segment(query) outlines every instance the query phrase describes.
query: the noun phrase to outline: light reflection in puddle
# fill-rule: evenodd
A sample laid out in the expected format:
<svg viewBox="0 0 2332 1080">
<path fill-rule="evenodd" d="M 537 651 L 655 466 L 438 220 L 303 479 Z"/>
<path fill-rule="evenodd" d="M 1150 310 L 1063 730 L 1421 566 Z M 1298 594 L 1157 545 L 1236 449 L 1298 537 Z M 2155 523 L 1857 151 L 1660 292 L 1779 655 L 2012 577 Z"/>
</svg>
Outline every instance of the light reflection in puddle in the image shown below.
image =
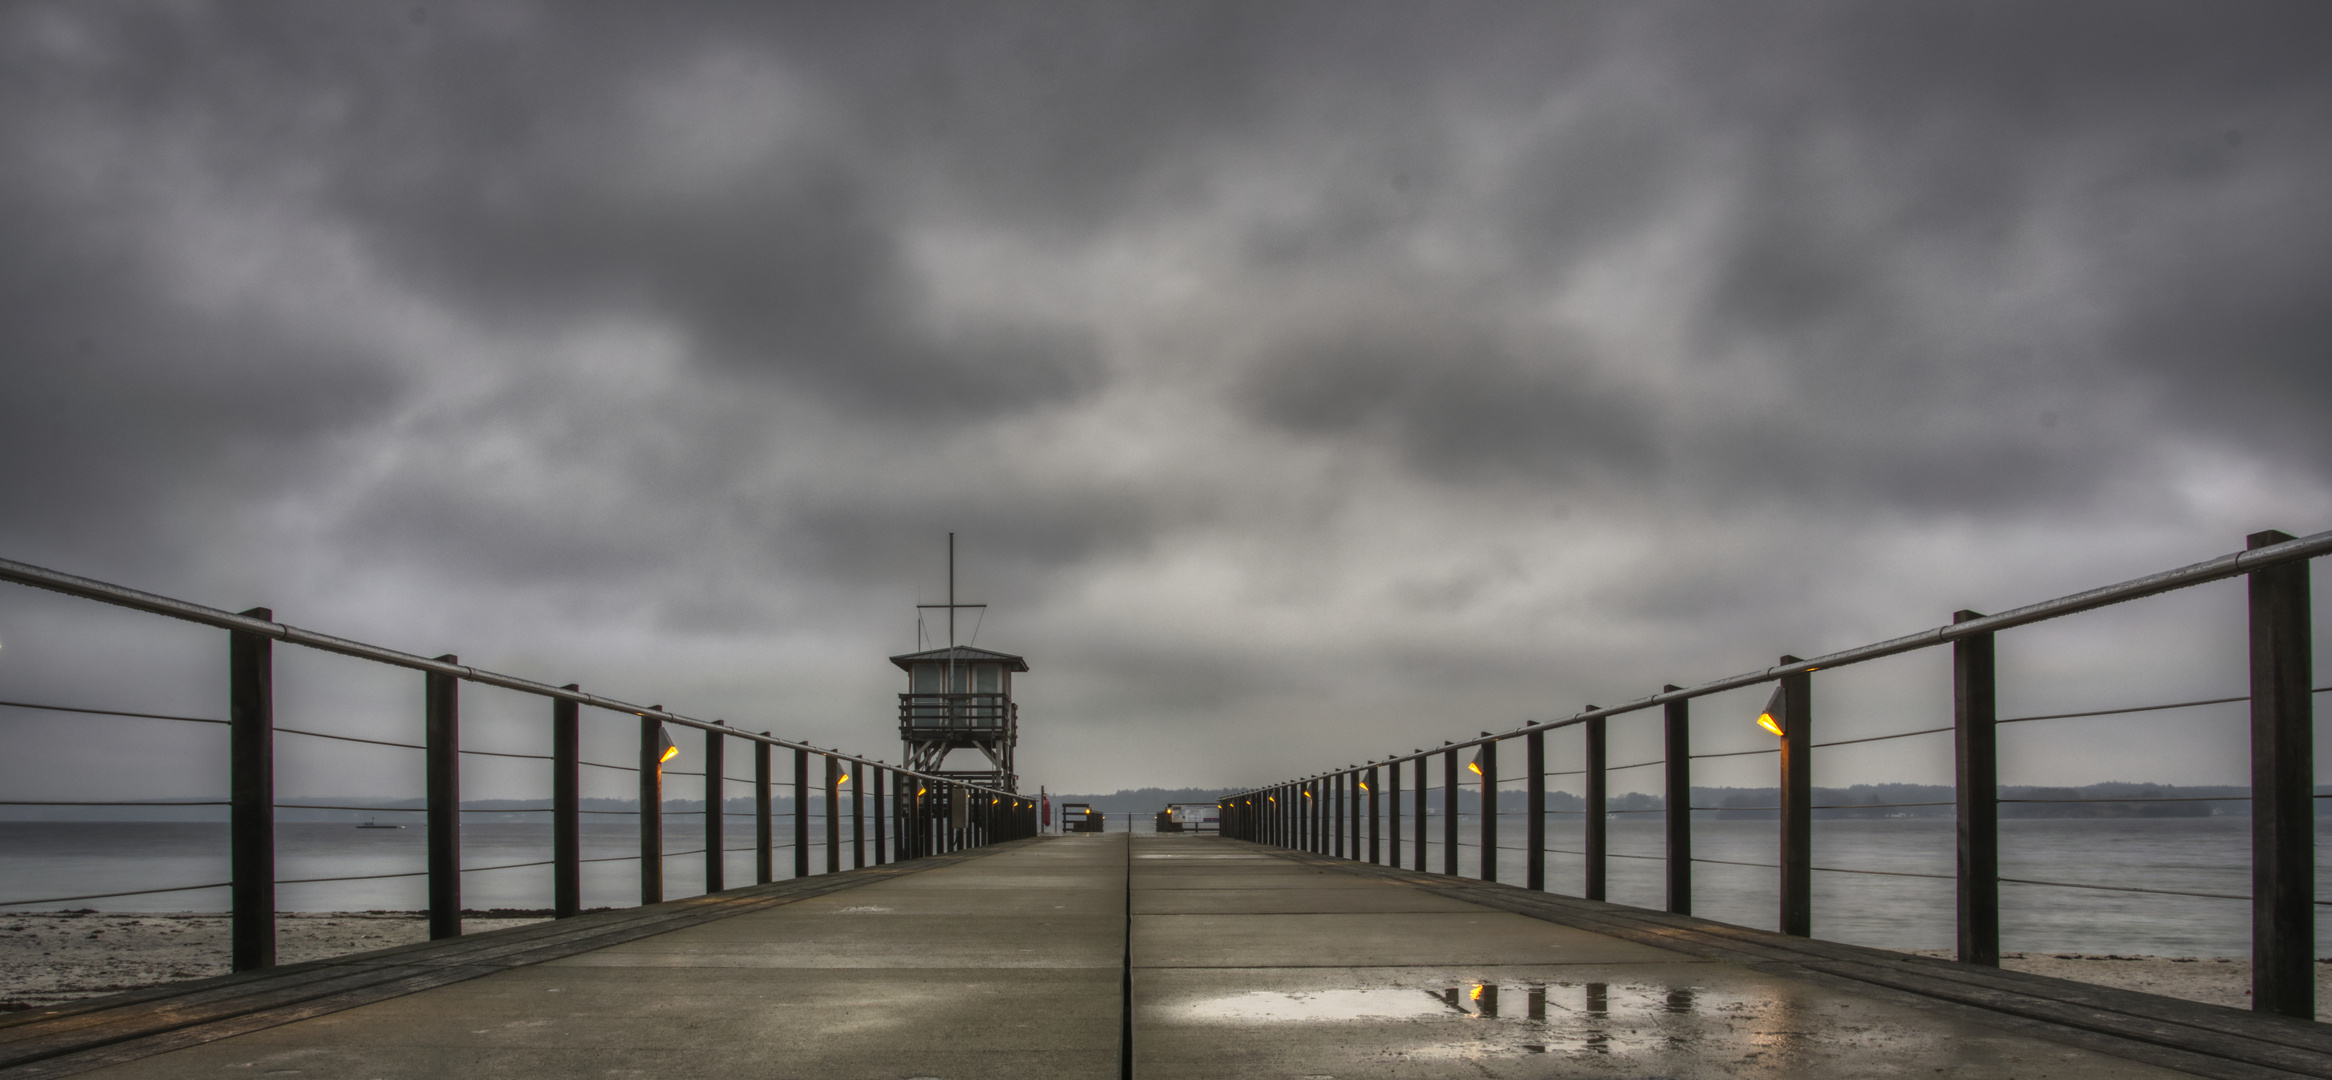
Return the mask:
<svg viewBox="0 0 2332 1080">
<path fill-rule="evenodd" d="M 1140 860 L 1169 860 L 1246 861 L 1280 861 L 1269 856 L 1237 854 L 1141 854 L 1134 857 Z"/>
<path fill-rule="evenodd" d="M 1734 1012 L 1747 1003 L 1736 995 L 1713 995 L 1701 988 L 1604 983 L 1481 981 L 1452 986 L 1379 986 L 1287 991 L 1251 991 L 1201 1000 L 1185 1006 L 1187 1019 L 1250 1024 L 1404 1023 L 1437 1025 L 1450 1039 L 1444 1046 L 1414 1048 L 1409 1052 L 1433 1056 L 1442 1051 L 1462 1055 L 1502 1049 L 1508 1052 L 1612 1054 L 1656 1050 L 1678 1043 L 1674 1022 L 1700 1011 Z"/>
<path fill-rule="evenodd" d="M 1430 1018 L 1452 1014 L 1439 997 L 1400 986 L 1289 992 L 1255 991 L 1209 999 L 1191 1005 L 1189 1015 L 1195 1019 L 1260 1023 L 1297 1023 Z"/>
</svg>

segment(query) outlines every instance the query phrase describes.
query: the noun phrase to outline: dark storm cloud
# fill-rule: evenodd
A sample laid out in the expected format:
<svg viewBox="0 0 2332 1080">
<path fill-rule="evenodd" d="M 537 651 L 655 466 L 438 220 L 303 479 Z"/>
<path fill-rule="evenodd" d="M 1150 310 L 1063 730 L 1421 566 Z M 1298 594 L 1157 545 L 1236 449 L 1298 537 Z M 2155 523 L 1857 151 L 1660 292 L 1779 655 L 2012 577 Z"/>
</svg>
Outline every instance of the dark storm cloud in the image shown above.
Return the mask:
<svg viewBox="0 0 2332 1080">
<path fill-rule="evenodd" d="M 1898 541 L 1955 529 L 2050 549 L 2160 521 L 2159 550 L 2213 552 L 2258 525 L 2301 527 L 2331 491 L 2332 83 L 2320 6 L 2116 4 L 1408 5 L 23 4 L 0 16 L 0 304 L 0 450 L 9 454 L 0 554 L 216 597 L 304 580 L 343 583 L 342 616 L 498 639 L 478 611 L 625 626 L 624 664 L 663 663 L 641 640 L 821 641 L 880 660 L 907 595 L 936 590 L 941 533 L 965 534 L 965 577 L 1058 688 L 1061 721 L 1118 737 L 1162 716 L 1230 738 L 1296 706 L 1411 738 L 1414 703 L 1437 694 L 1516 711 L 1730 672 L 1846 626 L 1912 629 L 1892 604 L 1903 581 L 1999 583 L 2003 562 L 1939 544 L 1913 575 Z M 859 702 L 858 676 L 748 663 L 726 677 L 752 695 Z"/>
<path fill-rule="evenodd" d="M 2304 44 L 2322 12 L 2291 7 L 2205 15 L 2183 7 L 1933 5 L 1884 8 L 1797 5 L 1646 11 L 1622 34 L 1627 50 L 1602 73 L 1551 72 L 1536 88 L 1575 113 L 1559 126 L 1533 126 L 1494 64 L 1437 73 L 1437 99 L 1509 126 L 1516 147 L 1467 212 L 1491 222 L 1470 289 L 1441 286 L 1421 319 L 1414 294 L 1378 296 L 1421 341 L 1370 344 L 1367 317 L 1334 344 L 1302 331 L 1269 347 L 1247 384 L 1257 414 L 1304 434 L 1396 439 L 1433 476 L 1511 476 L 1523 460 L 1560 485 L 1583 460 L 1601 459 L 1690 498 L 1724 500 L 1731 491 L 2006 513 L 2092 494 L 2176 435 L 2291 456 L 2321 475 L 2332 441 L 2317 422 L 2332 338 L 2320 298 L 2332 284 L 2332 218 L 2308 208 L 2327 193 L 2326 111 L 2332 80 Z M 1727 212 L 1692 244 L 1695 276 L 1672 280 L 1659 309 L 1686 337 L 1684 381 L 1752 378 L 1758 391 L 1715 402 L 1597 385 L 1592 367 L 1551 360 L 1450 362 L 1496 353 L 1466 340 L 1615 255 L 1613 245 L 1674 226 L 1696 198 L 1723 200 Z M 1382 192 L 1335 182 L 1322 187 L 1304 242 L 1266 242 L 1256 263 L 1291 280 L 1339 274 L 1360 251 L 1311 237 L 1371 237 L 1364 254 L 1397 260 L 1399 233 L 1424 230 Z M 2109 402 L 2130 393 L 2147 398 L 2150 423 L 2131 427 Z M 1637 362 L 1619 347 L 1603 362 L 1620 369 Z M 1542 353 L 1574 352 L 1557 332 Z"/>
<path fill-rule="evenodd" d="M 2266 454 L 2289 453 L 2320 477 L 2332 454 L 2314 402 L 2324 401 L 2332 327 L 2316 299 L 2332 286 L 2332 217 L 2315 211 L 2332 177 L 2325 140 L 2332 76 L 2308 44 L 2332 26 L 2322 7 L 2287 4 L 2208 13 L 2176 4 L 2006 6 L 1817 7 L 1712 13 L 1714 32 L 1676 39 L 1693 75 L 1684 81 L 1713 128 L 1751 135 L 1740 178 L 1748 190 L 1718 260 L 1718 284 L 1700 321 L 1702 347 L 1715 352 L 1744 337 L 1790 350 L 1792 386 L 1816 404 L 1900 414 L 1960 404 L 1992 410 L 1993 421 L 1971 435 L 1995 452 L 2020 451 L 2024 467 L 1970 469 L 1996 479 L 2062 473 L 2058 493 L 2095 488 L 2118 460 L 2165 432 L 2182 432 Z M 2134 387 L 2155 396 L 2154 423 L 2068 448 L 2034 422 L 2082 412 L 2083 400 Z M 1971 285 L 2009 294 L 1987 305 L 1964 303 Z M 1996 490 L 2012 505 L 2022 485 L 2009 481 Z M 2037 266 L 2042 253 L 2069 262 Z"/>
<path fill-rule="evenodd" d="M 1605 387 L 1594 365 L 1563 354 L 1560 342 L 1549 356 L 1519 356 L 1469 325 L 1438 325 L 1434 319 L 1392 319 L 1384 325 L 1356 325 L 1337 339 L 1300 343 L 1257 365 L 1243 394 L 1264 419 L 1296 431 L 1372 442 L 1384 440 L 1406 447 L 1415 467 L 1440 479 L 1473 480 L 1486 473 L 1560 484 L 1616 469 L 1631 474 L 1658 469 L 1662 461 L 1649 403 Z"/>
<path fill-rule="evenodd" d="M 201 543 L 227 528 L 238 513 L 276 492 L 310 483 L 340 433 L 378 418 L 404 392 L 406 378 L 325 337 L 289 334 L 259 319 L 207 318 L 187 307 L 146 265 L 134 235 L 145 223 L 77 193 L 43 190 L 21 158 L 0 183 L 0 289 L 9 313 L 0 323 L 0 351 L 6 374 L 0 397 L 0 493 L 16 558 L 99 561 L 121 572 L 174 574 Z"/>
</svg>

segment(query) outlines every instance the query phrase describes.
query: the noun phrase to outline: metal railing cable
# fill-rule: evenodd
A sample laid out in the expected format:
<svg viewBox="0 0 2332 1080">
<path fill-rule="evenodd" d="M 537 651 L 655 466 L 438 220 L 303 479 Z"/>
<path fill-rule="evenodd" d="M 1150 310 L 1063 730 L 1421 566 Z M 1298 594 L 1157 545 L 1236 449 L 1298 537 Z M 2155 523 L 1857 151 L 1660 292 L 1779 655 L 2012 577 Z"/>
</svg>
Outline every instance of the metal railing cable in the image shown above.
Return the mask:
<svg viewBox="0 0 2332 1080">
<path fill-rule="evenodd" d="M 1875 736 L 1813 743 L 1809 745 L 1815 748 L 1838 746 L 1881 741 L 1954 731 L 1953 726 L 1942 727 Z"/>
<path fill-rule="evenodd" d="M 92 806 L 115 807 L 168 807 L 191 806 L 218 806 L 231 805 L 227 800 L 192 801 L 130 801 L 44 800 L 0 800 L 0 805 L 37 806 Z"/>
<path fill-rule="evenodd" d="M 293 734 L 323 739 L 420 750 L 426 749 L 423 745 L 312 731 L 278 726 L 271 730 L 278 733 Z"/>
<path fill-rule="evenodd" d="M 2136 803 L 2159 802 L 2163 803 L 2192 802 L 2251 801 L 2251 795 L 2228 795 L 2222 796 L 2129 797 L 2088 797 L 2039 799 L 2031 798 L 1999 798 L 1994 801 L 2002 803 L 2035 804 L 2061 803 L 2068 804 L 2091 803 Z"/>
<path fill-rule="evenodd" d="M 426 876 L 430 871 L 420 871 L 294 879 L 277 879 L 276 884 L 312 884 L 367 880 L 378 880 Z M 463 874 L 555 865 L 556 859 L 548 859 L 518 863 L 459 868 Z M 579 859 L 581 863 L 636 861 L 642 857 L 636 854 Z M 702 847 L 687 850 L 662 852 L 660 857 L 667 859 L 704 854 L 708 850 Z M 758 847 L 722 848 L 723 852 L 758 851 Z"/>
<path fill-rule="evenodd" d="M 0 700 L 0 706 L 39 710 L 199 723 L 223 725 L 230 724 L 227 720 L 166 714 L 79 707 Z"/>
<path fill-rule="evenodd" d="M 2092 890 L 2181 896 L 2246 901 L 2254 899 L 2248 895 L 2215 893 L 2127 886 L 2119 886 L 2000 877 L 1996 879 L 2002 883 Z M 2322 905 L 2327 901 L 2317 900 L 2317 904 Z"/>
<path fill-rule="evenodd" d="M 232 882 L 216 883 L 133 890 L 129 891 L 10 901 L 0 900 L 0 907 L 13 907 L 52 904 L 95 899 L 106 899 L 130 896 L 173 893 L 218 888 L 229 888 Z"/>
<path fill-rule="evenodd" d="M 2109 709 L 2003 718 L 1995 720 L 1997 724 L 2129 714 L 2249 701 L 2249 695 L 2141 706 L 2121 707 Z M 2312 693 L 2321 693 L 2332 687 L 2312 689 Z"/>
</svg>

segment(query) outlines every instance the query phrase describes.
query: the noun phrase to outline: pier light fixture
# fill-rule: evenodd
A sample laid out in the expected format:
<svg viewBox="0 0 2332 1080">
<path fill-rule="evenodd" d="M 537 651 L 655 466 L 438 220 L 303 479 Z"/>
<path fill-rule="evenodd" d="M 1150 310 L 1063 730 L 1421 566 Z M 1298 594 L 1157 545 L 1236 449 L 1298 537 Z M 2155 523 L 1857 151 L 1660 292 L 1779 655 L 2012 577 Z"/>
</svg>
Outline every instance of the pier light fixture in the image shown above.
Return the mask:
<svg viewBox="0 0 2332 1080">
<path fill-rule="evenodd" d="M 1778 737 L 1786 735 L 1784 723 L 1786 697 L 1784 686 L 1777 682 L 1771 695 L 1756 719 L 1758 725 Z"/>
<path fill-rule="evenodd" d="M 1467 766 L 1476 776 L 1484 775 L 1482 764 L 1484 750 L 1479 749 Z"/>
<path fill-rule="evenodd" d="M 679 748 L 667 729 L 659 724 L 658 729 L 659 744 L 661 748 L 657 760 L 659 765 L 670 760 L 679 754 Z"/>
<path fill-rule="evenodd" d="M 837 785 L 850 783 L 851 777 L 851 772 L 847 762 L 844 762 L 839 766 L 836 781 Z"/>
</svg>

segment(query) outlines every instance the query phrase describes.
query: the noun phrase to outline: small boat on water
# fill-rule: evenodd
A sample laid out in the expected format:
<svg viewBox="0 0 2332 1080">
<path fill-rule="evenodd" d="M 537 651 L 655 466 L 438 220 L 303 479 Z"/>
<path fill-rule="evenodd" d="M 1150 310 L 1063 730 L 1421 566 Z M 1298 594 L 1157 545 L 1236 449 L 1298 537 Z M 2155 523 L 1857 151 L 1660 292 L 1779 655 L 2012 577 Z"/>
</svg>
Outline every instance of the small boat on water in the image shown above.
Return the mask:
<svg viewBox="0 0 2332 1080">
<path fill-rule="evenodd" d="M 398 824 L 379 824 L 369 818 L 367 821 L 354 826 L 361 829 L 402 829 L 406 826 Z"/>
</svg>

